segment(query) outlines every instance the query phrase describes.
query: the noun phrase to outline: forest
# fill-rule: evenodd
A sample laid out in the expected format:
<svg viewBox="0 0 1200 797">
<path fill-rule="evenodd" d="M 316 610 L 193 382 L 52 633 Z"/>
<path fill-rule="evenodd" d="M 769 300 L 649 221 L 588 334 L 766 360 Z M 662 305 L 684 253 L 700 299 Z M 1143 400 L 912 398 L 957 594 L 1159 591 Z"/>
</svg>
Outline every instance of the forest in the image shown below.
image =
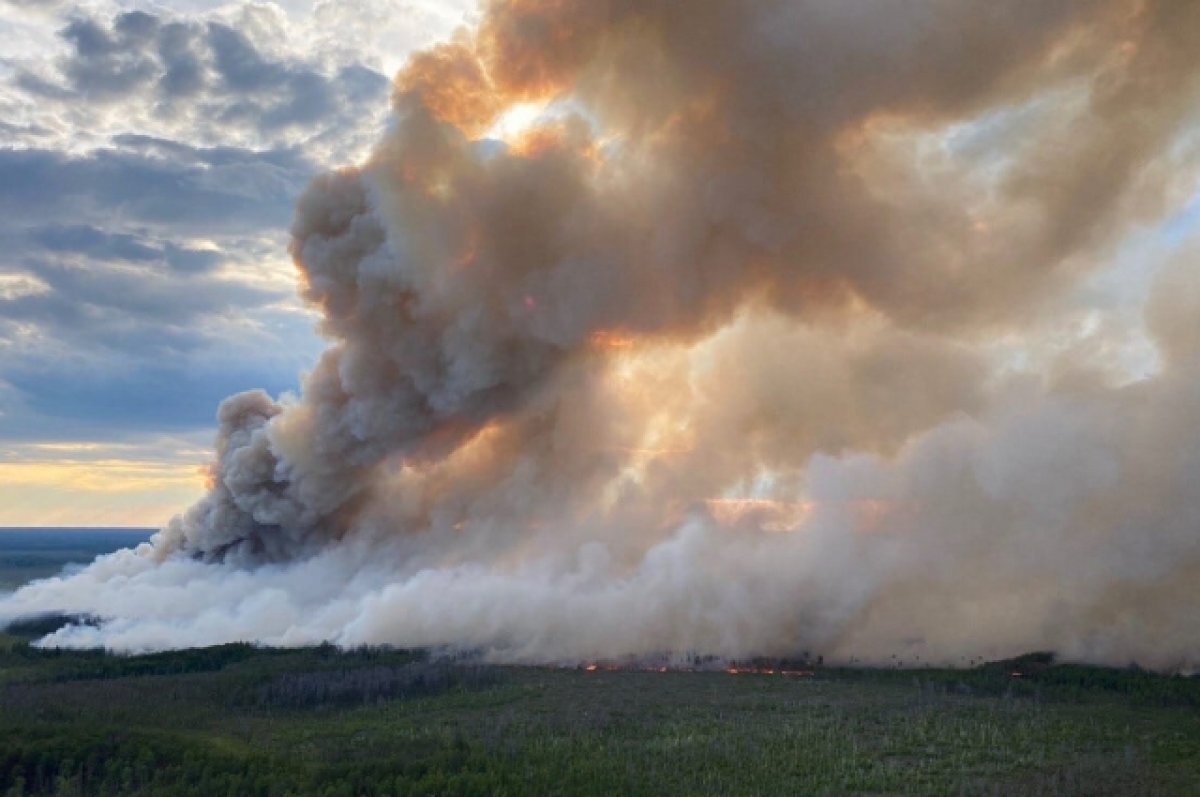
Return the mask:
<svg viewBox="0 0 1200 797">
<path fill-rule="evenodd" d="M 0 795 L 207 795 L 644 794 L 1190 794 L 1200 771 L 1200 678 L 1060 663 L 1046 652 L 964 669 L 838 667 L 808 662 L 717 662 L 707 659 L 665 671 L 598 665 L 554 668 L 494 666 L 477 658 L 383 648 L 344 650 L 329 646 L 282 650 L 239 644 L 137 656 L 31 647 L 30 643 L 66 619 L 52 617 L 10 626 L 0 639 Z"/>
</svg>

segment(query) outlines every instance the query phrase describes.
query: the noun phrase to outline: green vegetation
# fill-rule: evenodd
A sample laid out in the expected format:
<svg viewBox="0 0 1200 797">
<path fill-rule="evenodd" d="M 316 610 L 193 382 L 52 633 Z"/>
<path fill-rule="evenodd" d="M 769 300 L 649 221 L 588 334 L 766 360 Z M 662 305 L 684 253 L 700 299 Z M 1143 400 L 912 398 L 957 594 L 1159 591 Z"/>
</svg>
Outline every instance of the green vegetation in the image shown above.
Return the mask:
<svg viewBox="0 0 1200 797">
<path fill-rule="evenodd" d="M 340 651 L 328 646 L 284 651 L 236 645 L 135 657 L 32 649 L 25 641 L 57 620 L 13 628 L 0 641 L 0 795 L 45 794 L 81 795 L 644 794 L 1189 794 L 1200 788 L 1200 679 L 1064 665 L 1036 656 L 962 671 L 817 668 L 812 676 L 490 667 L 431 659 L 423 653 L 377 649 Z"/>
</svg>

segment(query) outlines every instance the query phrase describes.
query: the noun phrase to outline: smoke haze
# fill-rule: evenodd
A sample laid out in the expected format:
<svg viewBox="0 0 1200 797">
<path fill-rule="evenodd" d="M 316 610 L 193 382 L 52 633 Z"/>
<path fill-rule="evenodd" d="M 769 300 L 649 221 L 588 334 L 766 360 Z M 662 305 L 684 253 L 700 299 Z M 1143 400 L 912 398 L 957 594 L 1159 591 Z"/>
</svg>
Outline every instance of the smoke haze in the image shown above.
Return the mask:
<svg viewBox="0 0 1200 797">
<path fill-rule="evenodd" d="M 1200 277 L 1191 245 L 1160 253 L 1144 302 L 1118 306 L 1099 287 L 1131 236 L 1173 217 L 1195 194 L 1200 163 L 1200 4 L 1170 0 L 869 2 L 496 0 L 485 5 L 479 26 L 413 58 L 394 83 L 392 126 L 366 163 L 316 179 L 297 207 L 290 249 L 329 346 L 294 398 L 246 392 L 222 403 L 210 494 L 163 529 L 149 546 L 104 557 L 77 575 L 34 583 L 0 602 L 0 619 L 53 610 L 97 614 L 104 624 L 59 630 L 45 644 L 141 650 L 239 640 L 436 645 L 485 650 L 495 660 L 555 662 L 694 652 L 733 657 L 819 652 L 832 659 L 949 661 L 1046 649 L 1088 661 L 1188 669 L 1200 663 Z"/>
</svg>

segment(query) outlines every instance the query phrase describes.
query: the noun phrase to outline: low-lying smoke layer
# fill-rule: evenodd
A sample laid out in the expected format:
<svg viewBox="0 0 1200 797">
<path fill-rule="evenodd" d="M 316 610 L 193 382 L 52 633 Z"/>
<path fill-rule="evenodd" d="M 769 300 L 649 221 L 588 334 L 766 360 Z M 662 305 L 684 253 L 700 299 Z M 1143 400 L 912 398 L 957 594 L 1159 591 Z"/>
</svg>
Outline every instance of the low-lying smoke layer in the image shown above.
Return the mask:
<svg viewBox="0 0 1200 797">
<path fill-rule="evenodd" d="M 323 640 L 482 648 L 500 660 L 565 661 L 694 651 L 733 657 L 819 651 L 830 657 L 951 661 L 1047 648 L 1088 660 L 1178 668 L 1200 662 L 1200 277 L 1186 246 L 1162 263 L 1144 307 L 1110 302 L 1094 285 L 1130 239 L 1184 206 L 1197 185 L 1200 4 L 1168 0 L 920 1 L 885 8 L 870 2 L 493 0 L 477 28 L 413 58 L 394 85 L 395 122 L 367 164 L 318 178 L 298 205 L 291 251 L 330 345 L 293 400 L 247 392 L 223 403 L 211 492 L 141 550 L 104 557 L 79 574 L 30 585 L 0 604 L 0 617 L 54 609 L 109 617 L 100 627 L 66 628 L 46 643 L 136 650 L 249 639 L 289 645 Z M 1121 359 L 1144 338 L 1151 373 L 1132 381 Z"/>
</svg>

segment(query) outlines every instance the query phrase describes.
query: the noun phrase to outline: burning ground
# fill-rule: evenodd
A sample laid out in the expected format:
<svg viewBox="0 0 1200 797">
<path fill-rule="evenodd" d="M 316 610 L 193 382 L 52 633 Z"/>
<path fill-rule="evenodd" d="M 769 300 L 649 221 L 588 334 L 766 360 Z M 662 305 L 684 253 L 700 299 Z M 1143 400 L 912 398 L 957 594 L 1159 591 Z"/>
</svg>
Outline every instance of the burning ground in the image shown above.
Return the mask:
<svg viewBox="0 0 1200 797">
<path fill-rule="evenodd" d="M 1197 189 L 1200 5 L 1164 0 L 1023 3 L 917 2 L 881 14 L 867 3 L 502 0 L 485 5 L 478 27 L 414 57 L 394 82 L 392 125 L 367 162 L 317 179 L 297 207 L 291 246 L 304 297 L 320 310 L 329 347 L 293 397 L 243 393 L 222 403 L 210 493 L 141 549 L 104 557 L 79 574 L 32 584 L 0 603 L 0 618 L 63 610 L 107 619 L 53 633 L 45 644 L 146 650 L 250 639 L 281 645 L 389 643 L 482 649 L 496 660 L 570 663 L 673 653 L 742 658 L 819 651 L 829 659 L 959 661 L 1043 648 L 1088 661 L 1191 669 L 1200 647 L 1200 274 L 1187 235 L 1129 267 L 1131 241 L 1180 217 Z"/>
</svg>

